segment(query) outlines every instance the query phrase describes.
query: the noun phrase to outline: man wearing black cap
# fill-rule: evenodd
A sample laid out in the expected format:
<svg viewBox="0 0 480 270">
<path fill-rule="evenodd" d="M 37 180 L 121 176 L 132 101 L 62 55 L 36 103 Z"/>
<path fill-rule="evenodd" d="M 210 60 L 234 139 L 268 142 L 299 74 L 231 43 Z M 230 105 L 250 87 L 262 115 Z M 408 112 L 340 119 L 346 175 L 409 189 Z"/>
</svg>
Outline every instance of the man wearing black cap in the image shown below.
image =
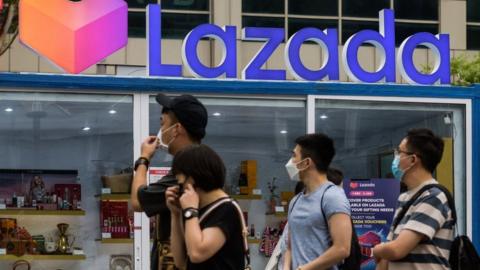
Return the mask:
<svg viewBox="0 0 480 270">
<path fill-rule="evenodd" d="M 205 130 L 208 119 L 208 115 L 204 106 L 194 97 L 190 95 L 182 95 L 174 98 L 170 98 L 161 93 L 156 96 L 156 101 L 163 106 L 161 118 L 161 126 L 158 136 L 150 136 L 141 144 L 141 155 L 135 163 L 135 176 L 132 184 L 131 201 L 134 211 L 141 212 L 145 212 L 148 217 L 156 215 L 156 235 L 151 256 L 151 270 L 159 270 L 159 256 L 166 257 L 162 261 L 162 269 L 173 269 L 173 258 L 164 255 L 169 254 L 170 225 L 170 214 L 165 202 L 165 189 L 178 183 L 175 177 L 169 173 L 158 182 L 147 186 L 147 174 L 149 163 L 155 152 L 159 148 L 167 151 L 172 155 L 193 144 L 200 144 L 205 135 Z"/>
</svg>

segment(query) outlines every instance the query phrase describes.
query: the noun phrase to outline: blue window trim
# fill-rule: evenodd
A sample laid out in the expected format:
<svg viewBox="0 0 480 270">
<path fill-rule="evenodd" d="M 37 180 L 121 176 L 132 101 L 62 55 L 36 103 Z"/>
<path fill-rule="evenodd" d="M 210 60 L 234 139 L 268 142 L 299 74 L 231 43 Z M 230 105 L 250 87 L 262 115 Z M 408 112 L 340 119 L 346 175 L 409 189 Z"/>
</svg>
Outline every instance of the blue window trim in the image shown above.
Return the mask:
<svg viewBox="0 0 480 270">
<path fill-rule="evenodd" d="M 439 86 L 417 86 L 390 84 L 363 84 L 328 82 L 292 82 L 288 81 L 276 82 L 224 80 L 179 79 L 163 78 L 134 78 L 99 76 L 82 76 L 58 75 L 0 73 L 0 89 L 10 88 L 18 90 L 31 88 L 49 90 L 57 90 L 64 92 L 110 91 L 115 92 L 157 92 L 161 91 L 217 94 L 243 94 L 304 96 L 309 95 L 340 95 L 363 96 L 430 98 L 447 98 L 470 99 L 472 103 L 472 211 L 472 239 L 477 248 L 480 250 L 480 119 L 476 118 L 480 116 L 480 84 L 469 87 Z"/>
</svg>

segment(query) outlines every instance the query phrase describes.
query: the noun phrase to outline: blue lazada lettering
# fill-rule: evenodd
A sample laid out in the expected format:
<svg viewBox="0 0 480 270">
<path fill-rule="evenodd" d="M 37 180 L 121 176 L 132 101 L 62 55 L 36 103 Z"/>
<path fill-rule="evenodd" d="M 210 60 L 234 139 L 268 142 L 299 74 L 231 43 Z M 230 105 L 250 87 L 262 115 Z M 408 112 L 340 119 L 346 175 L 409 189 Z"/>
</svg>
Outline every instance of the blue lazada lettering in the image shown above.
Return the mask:
<svg viewBox="0 0 480 270">
<path fill-rule="evenodd" d="M 389 9 L 379 11 L 379 31 L 363 30 L 353 35 L 346 41 L 341 54 L 344 69 L 349 78 L 355 81 L 370 83 L 381 82 L 395 83 L 396 79 L 396 67 L 404 79 L 411 84 L 433 84 L 437 83 L 450 84 L 450 57 L 449 34 L 416 33 L 403 41 L 395 55 L 395 20 L 393 11 Z M 327 79 L 332 80 L 339 80 L 339 70 L 338 33 L 336 29 L 303 28 L 290 37 L 286 43 L 284 54 L 286 70 L 261 69 L 262 67 L 284 40 L 284 28 L 269 28 L 247 27 L 242 30 L 242 40 L 251 41 L 261 41 L 265 42 L 263 46 L 241 72 L 242 79 L 251 80 L 286 80 L 287 71 L 297 80 L 316 81 Z M 211 24 L 202 24 L 190 31 L 183 41 L 182 50 L 182 62 L 186 69 L 196 77 L 202 78 L 237 77 L 237 55 L 236 26 L 230 26 L 221 27 Z M 147 9 L 148 71 L 150 76 L 182 77 L 182 65 L 163 64 L 161 60 L 161 9 L 159 5 L 149 5 Z M 204 66 L 197 55 L 197 46 L 200 40 L 205 37 L 209 37 L 219 41 L 223 49 L 223 58 L 220 64 L 214 67 Z M 307 41 L 313 41 L 321 47 L 324 55 L 322 65 L 319 69 L 313 70 L 304 65 L 300 56 L 301 46 Z M 366 43 L 371 44 L 376 48 L 379 55 L 380 63 L 374 72 L 366 71 L 360 64 L 357 57 L 360 46 Z M 420 72 L 415 66 L 413 60 L 414 49 L 421 44 L 427 47 L 433 52 L 434 60 L 433 72 L 427 74 Z"/>
</svg>

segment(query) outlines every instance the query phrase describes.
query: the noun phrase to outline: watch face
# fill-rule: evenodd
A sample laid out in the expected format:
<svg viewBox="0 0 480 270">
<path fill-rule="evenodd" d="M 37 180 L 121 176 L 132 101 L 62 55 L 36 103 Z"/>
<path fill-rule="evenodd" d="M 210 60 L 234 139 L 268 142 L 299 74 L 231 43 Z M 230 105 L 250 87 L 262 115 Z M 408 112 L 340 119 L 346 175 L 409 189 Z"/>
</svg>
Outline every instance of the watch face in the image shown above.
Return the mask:
<svg viewBox="0 0 480 270">
<path fill-rule="evenodd" d="M 192 211 L 191 210 L 187 210 L 184 215 L 186 219 L 187 218 L 188 218 L 192 216 Z"/>
</svg>

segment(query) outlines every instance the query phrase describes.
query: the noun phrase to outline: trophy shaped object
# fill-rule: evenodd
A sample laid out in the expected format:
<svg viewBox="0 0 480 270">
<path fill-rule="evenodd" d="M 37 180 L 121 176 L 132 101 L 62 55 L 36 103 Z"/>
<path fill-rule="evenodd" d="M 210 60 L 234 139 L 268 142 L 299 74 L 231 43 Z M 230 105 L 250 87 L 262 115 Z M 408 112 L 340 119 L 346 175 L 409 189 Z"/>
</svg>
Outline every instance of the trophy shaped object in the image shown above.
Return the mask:
<svg viewBox="0 0 480 270">
<path fill-rule="evenodd" d="M 68 229 L 69 225 L 65 223 L 61 223 L 56 225 L 60 233 L 60 235 L 57 244 L 57 250 L 59 253 L 66 254 L 70 249 L 70 244 L 68 238 L 67 234 L 66 236 L 66 232 Z"/>
</svg>

